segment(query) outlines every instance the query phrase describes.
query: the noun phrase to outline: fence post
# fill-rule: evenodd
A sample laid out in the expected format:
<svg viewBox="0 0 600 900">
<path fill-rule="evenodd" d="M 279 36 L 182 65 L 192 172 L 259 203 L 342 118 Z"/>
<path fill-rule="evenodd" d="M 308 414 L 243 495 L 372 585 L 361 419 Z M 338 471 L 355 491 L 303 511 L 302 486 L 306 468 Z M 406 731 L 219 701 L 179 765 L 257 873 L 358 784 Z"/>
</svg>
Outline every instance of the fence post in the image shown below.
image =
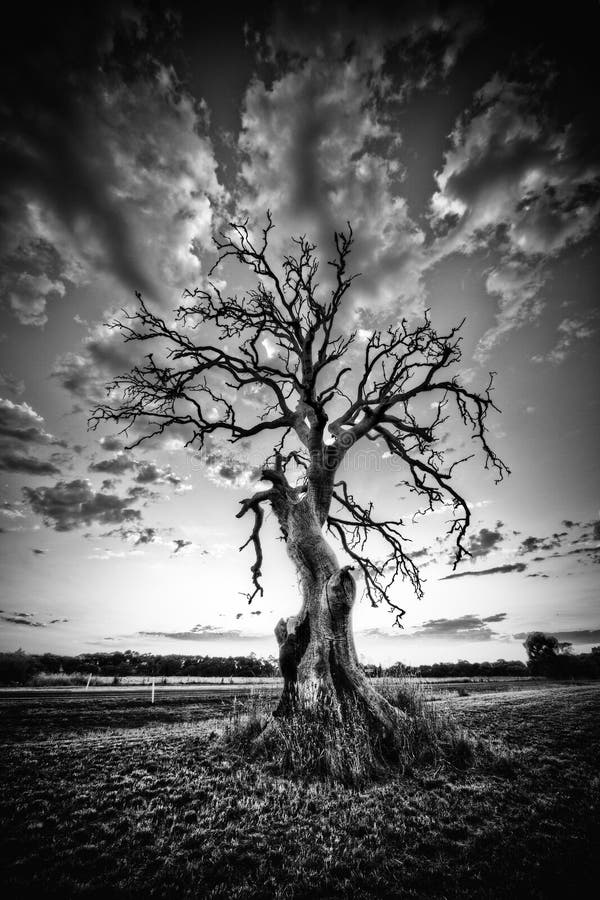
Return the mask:
<svg viewBox="0 0 600 900">
<path fill-rule="evenodd" d="M 92 673 L 90 673 L 88 678 L 85 690 L 87 691 L 90 685 L 91 679 L 92 677 Z"/>
<path fill-rule="evenodd" d="M 155 678 L 154 675 L 152 679 L 151 698 L 151 703 L 154 704 L 155 700 Z"/>
</svg>

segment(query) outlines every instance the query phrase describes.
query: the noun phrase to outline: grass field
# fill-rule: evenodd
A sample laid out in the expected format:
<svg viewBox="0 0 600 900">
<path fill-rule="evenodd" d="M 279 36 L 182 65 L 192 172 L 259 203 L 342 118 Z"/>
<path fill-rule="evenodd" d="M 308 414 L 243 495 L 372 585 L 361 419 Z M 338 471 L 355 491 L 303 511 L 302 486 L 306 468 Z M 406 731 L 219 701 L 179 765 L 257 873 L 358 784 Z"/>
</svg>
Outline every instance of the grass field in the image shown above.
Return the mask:
<svg viewBox="0 0 600 900">
<path fill-rule="evenodd" d="M 115 697 L 41 698 L 0 704 L 2 799 L 3 896 L 13 897 L 269 897 L 572 898 L 595 893 L 600 882 L 600 685 L 533 685 L 527 690 L 447 696 L 441 702 L 482 747 L 496 746 L 496 753 L 482 752 L 473 767 L 463 772 L 439 766 L 394 776 L 358 791 L 333 785 L 284 779 L 219 743 L 218 736 L 231 701 L 171 697 L 151 707 L 146 700 Z"/>
</svg>

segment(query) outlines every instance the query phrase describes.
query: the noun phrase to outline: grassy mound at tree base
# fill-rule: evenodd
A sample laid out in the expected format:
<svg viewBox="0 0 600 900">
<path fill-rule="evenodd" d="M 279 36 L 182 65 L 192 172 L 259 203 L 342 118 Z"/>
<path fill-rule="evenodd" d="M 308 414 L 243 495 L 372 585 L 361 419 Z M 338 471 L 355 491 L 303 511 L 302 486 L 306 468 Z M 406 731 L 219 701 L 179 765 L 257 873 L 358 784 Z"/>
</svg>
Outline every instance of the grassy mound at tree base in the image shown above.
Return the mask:
<svg viewBox="0 0 600 900">
<path fill-rule="evenodd" d="M 418 766 L 448 766 L 461 771 L 472 765 L 475 759 L 477 744 L 464 729 L 459 728 L 447 712 L 442 713 L 432 702 L 425 688 L 417 682 L 408 679 L 400 683 L 383 684 L 382 695 L 402 713 L 402 724 L 394 735 L 386 734 L 357 700 L 346 700 L 340 713 L 337 705 L 326 698 L 317 707 L 299 701 L 287 716 L 277 717 L 272 716 L 272 699 L 257 694 L 246 703 L 237 705 L 229 719 L 223 735 L 223 742 L 227 745 L 246 750 L 250 756 L 265 760 L 273 771 L 285 776 L 314 777 L 358 788 L 393 771 L 407 772 Z"/>
</svg>

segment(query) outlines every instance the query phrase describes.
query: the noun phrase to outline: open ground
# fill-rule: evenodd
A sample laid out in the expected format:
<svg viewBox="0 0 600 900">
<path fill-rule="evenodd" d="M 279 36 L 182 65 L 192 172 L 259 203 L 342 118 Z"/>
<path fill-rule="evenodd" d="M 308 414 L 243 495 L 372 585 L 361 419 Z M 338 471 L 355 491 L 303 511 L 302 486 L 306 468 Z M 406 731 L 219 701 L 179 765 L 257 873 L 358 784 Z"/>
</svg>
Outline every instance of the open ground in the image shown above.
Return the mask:
<svg viewBox="0 0 600 900">
<path fill-rule="evenodd" d="M 313 780 L 289 779 L 218 740 L 232 715 L 232 697 L 158 693 L 153 707 L 145 697 L 118 691 L 109 696 L 80 693 L 60 696 L 44 694 L 0 701 L 2 788 L 2 849 L 4 896 L 169 897 L 279 897 L 566 898 L 594 892 L 600 882 L 600 685 L 533 683 L 486 691 L 484 686 L 467 685 L 455 691 L 433 689 L 432 702 L 451 715 L 479 749 L 473 764 L 463 769 L 437 764 L 398 773 L 358 790 Z"/>
</svg>

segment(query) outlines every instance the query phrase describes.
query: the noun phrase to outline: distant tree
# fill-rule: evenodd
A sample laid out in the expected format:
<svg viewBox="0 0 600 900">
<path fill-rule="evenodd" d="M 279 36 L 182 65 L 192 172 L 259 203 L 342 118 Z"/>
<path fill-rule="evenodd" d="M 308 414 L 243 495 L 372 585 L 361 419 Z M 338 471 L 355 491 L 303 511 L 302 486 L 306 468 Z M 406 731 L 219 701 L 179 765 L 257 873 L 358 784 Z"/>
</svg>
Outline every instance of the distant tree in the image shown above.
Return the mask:
<svg viewBox="0 0 600 900">
<path fill-rule="evenodd" d="M 559 650 L 558 640 L 554 636 L 546 634 L 542 632 L 532 632 L 527 635 L 523 645 L 526 650 L 528 658 L 528 666 L 533 674 L 548 675 L 555 666 Z"/>
<path fill-rule="evenodd" d="M 528 634 L 524 644 L 528 657 L 528 667 L 533 674 L 559 678 L 570 677 L 576 673 L 577 663 L 577 657 L 571 656 L 572 644 L 568 642 L 559 642 L 555 636 L 546 634 L 542 632 L 533 632 Z"/>
<path fill-rule="evenodd" d="M 107 385 L 110 399 L 92 412 L 90 427 L 101 422 L 136 428 L 129 449 L 174 427 L 188 434 L 187 446 L 200 449 L 213 438 L 223 437 L 235 446 L 263 434 L 278 435 L 260 477 L 268 485 L 243 501 L 238 516 L 253 515 L 253 528 L 247 542 L 255 552 L 248 603 L 262 594 L 263 551 L 261 537 L 265 506 L 273 510 L 299 581 L 301 606 L 297 616 L 278 622 L 274 632 L 280 645 L 295 632 L 299 694 L 305 703 L 329 704 L 343 715 L 344 709 L 360 707 L 379 734 L 394 735 L 404 727 L 404 719 L 375 689 L 358 663 L 350 621 L 357 588 L 351 570 L 358 567 L 371 605 L 388 604 L 399 622 L 405 611 L 393 600 L 391 589 L 398 578 L 408 579 L 418 596 L 422 594 L 420 574 L 404 535 L 402 519 L 384 520 L 375 516 L 371 501 L 360 502 L 338 473 L 346 456 L 359 441 L 379 441 L 387 453 L 405 467 L 401 481 L 430 510 L 444 502 L 455 511 L 447 532 L 455 537 L 455 563 L 469 553 L 464 541 L 471 517 L 469 505 L 452 481 L 455 465 L 447 462 L 441 438 L 453 408 L 482 450 L 485 462 L 501 478 L 508 471 L 488 443 L 485 418 L 494 405 L 491 396 L 492 376 L 481 394 L 462 384 L 457 371 L 449 372 L 461 359 L 459 326 L 441 334 L 435 330 L 427 313 L 417 324 L 401 319 L 386 329 L 369 332 L 359 355 L 349 357 L 358 333 L 347 329 L 340 315 L 355 277 L 347 272 L 353 241 L 352 229 L 335 234 L 332 291 L 324 297 L 318 286 L 316 248 L 305 236 L 295 240 L 296 254 L 284 257 L 279 271 L 271 264 L 267 246 L 273 225 L 269 214 L 260 239 L 254 240 L 246 223 L 234 224 L 216 240 L 218 264 L 233 259 L 256 277 L 255 286 L 241 296 L 224 296 L 218 284 L 191 291 L 169 321 L 152 311 L 138 293 L 138 311 L 112 323 L 127 343 L 153 345 L 143 362 Z M 341 565 L 323 533 L 324 529 L 337 540 L 351 564 Z M 380 546 L 373 554 L 367 552 L 367 539 L 375 535 Z M 246 418 L 258 399 L 262 405 L 253 421 Z M 235 402 L 245 396 L 253 397 L 253 404 Z"/>
</svg>

